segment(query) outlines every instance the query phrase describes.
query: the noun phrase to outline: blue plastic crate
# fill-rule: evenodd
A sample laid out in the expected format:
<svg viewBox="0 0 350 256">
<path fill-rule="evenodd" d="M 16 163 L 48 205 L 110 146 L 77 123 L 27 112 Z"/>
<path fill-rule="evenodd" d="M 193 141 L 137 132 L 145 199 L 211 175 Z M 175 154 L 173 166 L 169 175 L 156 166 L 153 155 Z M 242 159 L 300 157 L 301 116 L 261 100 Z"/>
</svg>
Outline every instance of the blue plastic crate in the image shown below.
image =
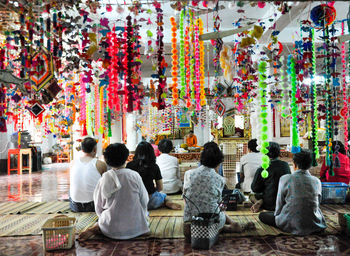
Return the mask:
<svg viewBox="0 0 350 256">
<path fill-rule="evenodd" d="M 321 203 L 328 204 L 344 204 L 345 202 L 348 185 L 344 183 L 338 182 L 322 182 L 322 198 Z"/>
</svg>

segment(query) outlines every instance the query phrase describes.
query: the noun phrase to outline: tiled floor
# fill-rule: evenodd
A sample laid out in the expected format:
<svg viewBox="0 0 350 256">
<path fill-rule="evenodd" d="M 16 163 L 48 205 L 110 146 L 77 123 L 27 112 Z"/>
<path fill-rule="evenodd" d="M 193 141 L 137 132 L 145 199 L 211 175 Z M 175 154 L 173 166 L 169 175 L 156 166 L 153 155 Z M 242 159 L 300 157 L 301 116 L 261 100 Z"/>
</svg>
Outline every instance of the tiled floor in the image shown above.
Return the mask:
<svg viewBox="0 0 350 256">
<path fill-rule="evenodd" d="M 222 239 L 208 251 L 204 251 L 192 250 L 190 245 L 185 243 L 183 239 L 175 239 L 131 241 L 117 241 L 102 237 L 82 243 L 76 241 L 74 247 L 70 250 L 66 250 L 44 254 L 47 255 L 164 255 L 191 255 L 195 256 L 204 255 L 242 255 L 246 256 L 251 255 L 320 255 L 350 255 L 350 238 L 343 236 L 318 236 L 314 235 L 305 237 L 284 236 L 274 237 L 263 237 L 251 238 L 247 237 L 237 238 L 228 238 Z M 14 174 L 9 177 L 6 175 L 0 176 L 0 202 L 17 200 L 42 201 L 60 200 L 68 198 L 69 178 L 68 164 L 56 164 L 51 166 L 46 166 L 44 171 L 38 173 L 28 174 L 24 174 L 20 177 Z M 0 255 L 44 255 L 42 244 L 41 236 L 28 236 L 24 237 L 0 237 Z"/>
</svg>

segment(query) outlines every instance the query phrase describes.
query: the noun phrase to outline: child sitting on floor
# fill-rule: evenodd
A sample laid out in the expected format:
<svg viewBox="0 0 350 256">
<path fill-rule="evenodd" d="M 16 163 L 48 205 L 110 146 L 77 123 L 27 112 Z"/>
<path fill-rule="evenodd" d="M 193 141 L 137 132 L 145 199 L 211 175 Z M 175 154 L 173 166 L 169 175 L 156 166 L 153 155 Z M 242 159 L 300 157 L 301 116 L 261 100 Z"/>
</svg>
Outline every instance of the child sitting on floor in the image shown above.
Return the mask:
<svg viewBox="0 0 350 256">
<path fill-rule="evenodd" d="M 99 233 L 114 239 L 128 239 L 136 237 L 149 232 L 147 217 L 147 206 L 149 199 L 147 191 L 139 174 L 132 170 L 125 168 L 125 162 L 129 154 L 129 151 L 124 144 L 116 143 L 108 146 L 104 152 L 105 162 L 113 168 L 105 173 L 99 181 L 94 192 L 94 201 L 96 213 L 99 218 L 98 223 L 91 228 L 81 233 L 78 238 L 80 241 L 85 240 Z"/>
</svg>

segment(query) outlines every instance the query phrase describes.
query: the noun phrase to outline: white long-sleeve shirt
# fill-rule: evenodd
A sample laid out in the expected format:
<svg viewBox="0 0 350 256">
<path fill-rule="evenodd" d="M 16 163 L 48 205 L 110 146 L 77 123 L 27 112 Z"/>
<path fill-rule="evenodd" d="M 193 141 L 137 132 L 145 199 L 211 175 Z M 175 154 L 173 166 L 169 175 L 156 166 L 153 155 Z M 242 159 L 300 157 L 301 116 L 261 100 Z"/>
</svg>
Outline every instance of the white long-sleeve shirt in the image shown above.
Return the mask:
<svg viewBox="0 0 350 256">
<path fill-rule="evenodd" d="M 108 237 L 115 239 L 128 239 L 136 237 L 145 233 L 149 232 L 147 216 L 148 216 L 147 207 L 149 197 L 146 189 L 139 174 L 132 170 L 125 168 L 124 169 L 114 170 L 113 169 L 104 174 L 98 183 L 94 192 L 94 197 L 95 211 L 99 218 L 98 222 L 101 232 Z M 103 191 L 108 191 L 108 188 L 103 190 L 103 186 L 112 186 L 111 182 L 107 182 L 105 178 L 116 177 L 107 173 L 109 172 L 115 172 L 118 180 L 118 186 L 122 186 L 117 191 L 111 194 L 109 198 L 106 197 Z"/>
</svg>

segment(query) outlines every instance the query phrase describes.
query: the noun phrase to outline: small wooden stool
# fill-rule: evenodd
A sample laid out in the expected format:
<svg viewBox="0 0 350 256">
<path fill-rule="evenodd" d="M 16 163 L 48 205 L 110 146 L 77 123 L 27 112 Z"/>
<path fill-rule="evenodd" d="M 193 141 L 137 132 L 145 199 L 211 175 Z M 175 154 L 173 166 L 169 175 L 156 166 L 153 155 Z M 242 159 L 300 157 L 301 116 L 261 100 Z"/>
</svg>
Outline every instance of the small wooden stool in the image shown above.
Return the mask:
<svg viewBox="0 0 350 256">
<path fill-rule="evenodd" d="M 21 175 L 23 170 L 28 170 L 29 172 L 29 174 L 31 174 L 32 168 L 32 153 L 30 148 L 26 149 L 9 149 L 8 152 L 8 175 L 10 175 L 11 171 L 16 171 L 18 172 L 16 173 Z M 11 168 L 11 155 L 17 155 L 17 164 L 16 168 Z M 23 155 L 28 155 L 28 164 L 27 166 L 23 166 Z"/>
</svg>

